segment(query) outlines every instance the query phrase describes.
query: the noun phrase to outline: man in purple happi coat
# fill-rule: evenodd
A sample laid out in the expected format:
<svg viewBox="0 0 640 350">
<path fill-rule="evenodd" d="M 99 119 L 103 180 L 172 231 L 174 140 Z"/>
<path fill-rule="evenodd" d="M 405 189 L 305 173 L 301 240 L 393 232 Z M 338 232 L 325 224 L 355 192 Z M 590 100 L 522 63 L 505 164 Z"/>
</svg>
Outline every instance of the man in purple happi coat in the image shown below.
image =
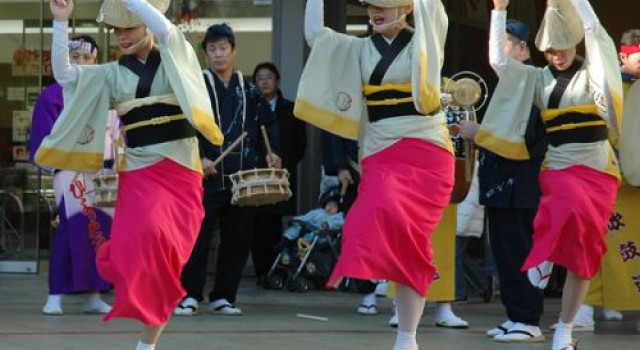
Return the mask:
<svg viewBox="0 0 640 350">
<path fill-rule="evenodd" d="M 41 310 L 44 315 L 63 315 L 61 300 L 63 295 L 85 293 L 86 300 L 83 306 L 83 312 L 100 314 L 109 312 L 112 307 L 102 300 L 101 293 L 109 291 L 112 287 L 98 275 L 95 260 L 95 249 L 91 243 L 89 232 L 90 223 L 95 233 L 106 235 L 110 232 L 112 214 L 94 206 L 90 207 L 97 215 L 93 218 L 83 213 L 82 197 L 76 198 L 78 193 L 71 190 L 72 183 L 79 181 L 89 185 L 93 174 L 42 168 L 55 174 L 54 187 L 58 213 L 58 217 L 55 223 L 56 227 L 50 247 L 49 292 L 46 303 Z M 43 90 L 34 107 L 30 139 L 29 160 L 33 162 L 35 154 L 43 139 L 50 134 L 58 117 L 63 109 L 63 89 L 57 82 Z M 88 36 L 78 36 L 69 42 L 70 64 L 96 64 L 98 48 L 94 39 Z M 109 167 L 113 161 L 105 160 L 105 166 Z M 87 196 L 86 200 L 90 203 L 91 199 Z M 111 123 L 113 129 L 117 124 Z"/>
</svg>

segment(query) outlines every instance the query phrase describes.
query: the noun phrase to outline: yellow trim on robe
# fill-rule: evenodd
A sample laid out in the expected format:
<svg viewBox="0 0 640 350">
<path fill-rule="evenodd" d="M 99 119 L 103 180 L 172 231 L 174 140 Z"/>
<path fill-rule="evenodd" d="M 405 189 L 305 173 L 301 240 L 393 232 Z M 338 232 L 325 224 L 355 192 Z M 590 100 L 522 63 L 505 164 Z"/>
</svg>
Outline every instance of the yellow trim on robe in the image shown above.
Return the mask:
<svg viewBox="0 0 640 350">
<path fill-rule="evenodd" d="M 407 97 L 405 98 L 396 98 L 388 99 L 377 101 L 365 101 L 365 105 L 370 106 L 381 106 L 396 105 L 406 103 L 412 103 L 413 101 L 413 97 Z"/>
<path fill-rule="evenodd" d="M 419 101 L 421 109 L 424 114 L 429 114 L 430 112 L 440 108 L 441 104 L 441 99 L 440 92 L 439 88 L 435 88 L 429 84 L 429 80 L 427 78 L 427 56 L 426 52 L 420 52 L 420 79 L 421 83 L 419 89 Z"/>
<path fill-rule="evenodd" d="M 351 120 L 345 118 L 339 115 L 318 107 L 300 98 L 297 98 L 294 109 L 294 115 L 303 120 L 312 124 L 313 125 L 325 130 L 330 130 L 331 132 L 346 138 L 357 140 L 359 129 L 359 121 Z"/>
<path fill-rule="evenodd" d="M 210 114 L 192 105 L 191 110 L 194 125 L 199 132 L 208 140 L 215 145 L 222 145 L 224 138 L 222 133 L 217 124 L 210 122 L 213 118 L 213 114 Z"/>
<path fill-rule="evenodd" d="M 570 106 L 562 108 L 552 109 L 548 109 L 541 111 L 541 116 L 543 121 L 547 122 L 552 120 L 562 115 L 570 113 L 574 113 L 589 114 L 599 115 L 598 107 L 594 104 L 590 104 L 588 105 L 574 106 Z"/>
<path fill-rule="evenodd" d="M 58 168 L 83 169 L 101 169 L 103 166 L 104 156 L 104 152 L 96 153 L 90 152 L 72 151 L 66 152 L 56 148 L 43 147 L 39 147 L 37 153 L 38 159 L 46 159 L 46 164 Z"/>
<path fill-rule="evenodd" d="M 365 84 L 363 87 L 363 92 L 366 96 L 377 92 L 393 90 L 408 93 L 412 93 L 412 84 L 403 84 L 389 83 L 391 84 L 373 85 Z"/>
<path fill-rule="evenodd" d="M 607 126 L 607 123 L 603 120 L 599 121 L 594 121 L 579 123 L 569 123 L 549 128 L 546 129 L 547 133 L 566 130 L 570 130 L 587 127 L 594 126 L 602 125 Z"/>
<path fill-rule="evenodd" d="M 178 115 L 170 116 L 162 116 L 156 117 L 146 120 L 134 123 L 124 126 L 124 131 L 128 131 L 142 127 L 146 126 L 155 125 L 165 124 L 173 121 L 186 119 L 186 117 L 182 114 Z"/>
<path fill-rule="evenodd" d="M 620 170 L 618 159 L 613 149 L 614 148 L 609 148 L 607 163 L 604 170 L 603 171 L 607 174 L 611 175 L 617 178 L 620 184 L 622 180 L 622 176 Z"/>
<path fill-rule="evenodd" d="M 477 145 L 489 150 L 505 158 L 516 160 L 526 160 L 531 159 L 525 142 L 515 142 L 500 138 L 490 133 L 483 129 L 478 129 L 474 141 Z"/>
</svg>

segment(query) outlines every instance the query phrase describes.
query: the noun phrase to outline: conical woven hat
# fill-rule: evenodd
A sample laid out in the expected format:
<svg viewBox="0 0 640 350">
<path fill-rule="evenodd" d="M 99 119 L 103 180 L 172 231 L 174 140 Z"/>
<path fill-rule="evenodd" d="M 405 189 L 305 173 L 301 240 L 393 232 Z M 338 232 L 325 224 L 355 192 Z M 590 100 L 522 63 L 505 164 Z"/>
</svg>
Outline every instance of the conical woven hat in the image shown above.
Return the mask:
<svg viewBox="0 0 640 350">
<path fill-rule="evenodd" d="M 414 0 L 360 0 L 361 2 L 375 6 L 387 8 L 391 8 L 405 6 L 413 4 Z"/>
<path fill-rule="evenodd" d="M 582 23 L 580 18 L 572 4 L 567 0 L 548 0 L 546 11 L 535 40 L 535 44 L 539 50 L 544 52 L 551 48 L 558 50 L 568 49 L 576 46 L 584 38 L 584 32 Z"/>
<path fill-rule="evenodd" d="M 98 23 L 103 23 L 108 26 L 122 28 L 132 28 L 144 25 L 141 19 L 126 8 L 122 2 L 122 0 L 104 0 L 99 12 L 97 19 L 96 19 Z M 148 0 L 148 2 L 162 13 L 166 12 L 169 6 L 170 0 Z"/>
</svg>

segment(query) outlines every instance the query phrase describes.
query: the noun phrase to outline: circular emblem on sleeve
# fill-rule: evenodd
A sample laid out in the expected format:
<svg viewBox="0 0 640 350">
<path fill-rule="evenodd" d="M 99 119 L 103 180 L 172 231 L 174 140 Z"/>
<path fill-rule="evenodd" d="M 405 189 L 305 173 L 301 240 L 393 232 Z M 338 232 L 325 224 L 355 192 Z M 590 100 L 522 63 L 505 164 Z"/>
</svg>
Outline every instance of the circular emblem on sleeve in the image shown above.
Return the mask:
<svg viewBox="0 0 640 350">
<path fill-rule="evenodd" d="M 348 93 L 344 92 L 340 92 L 337 94 L 337 98 L 336 100 L 338 109 L 341 111 L 346 111 L 350 109 L 352 105 L 353 101 L 351 96 Z"/>
<path fill-rule="evenodd" d="M 78 144 L 84 145 L 89 143 L 94 139 L 95 131 L 91 126 L 87 125 L 83 128 L 83 129 L 77 141 Z"/>
</svg>

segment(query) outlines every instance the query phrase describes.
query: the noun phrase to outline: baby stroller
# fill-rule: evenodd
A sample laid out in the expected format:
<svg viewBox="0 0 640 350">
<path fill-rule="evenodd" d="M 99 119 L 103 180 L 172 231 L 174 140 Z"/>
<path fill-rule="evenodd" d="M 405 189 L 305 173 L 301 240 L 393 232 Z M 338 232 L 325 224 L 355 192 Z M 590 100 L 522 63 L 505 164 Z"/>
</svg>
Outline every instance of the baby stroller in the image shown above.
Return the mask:
<svg viewBox="0 0 640 350">
<path fill-rule="evenodd" d="M 293 220 L 290 224 L 298 224 L 301 228 L 300 236 L 293 243 L 291 247 L 282 247 L 266 276 L 263 286 L 267 289 L 274 289 L 278 290 L 286 287 L 290 291 L 303 293 L 309 289 L 310 284 L 319 289 L 323 289 L 337 260 L 339 253 L 339 246 L 342 229 L 332 230 L 315 227 L 303 221 Z M 321 205 L 334 198 L 339 198 L 339 191 L 336 187 L 328 190 L 321 198 Z"/>
</svg>

